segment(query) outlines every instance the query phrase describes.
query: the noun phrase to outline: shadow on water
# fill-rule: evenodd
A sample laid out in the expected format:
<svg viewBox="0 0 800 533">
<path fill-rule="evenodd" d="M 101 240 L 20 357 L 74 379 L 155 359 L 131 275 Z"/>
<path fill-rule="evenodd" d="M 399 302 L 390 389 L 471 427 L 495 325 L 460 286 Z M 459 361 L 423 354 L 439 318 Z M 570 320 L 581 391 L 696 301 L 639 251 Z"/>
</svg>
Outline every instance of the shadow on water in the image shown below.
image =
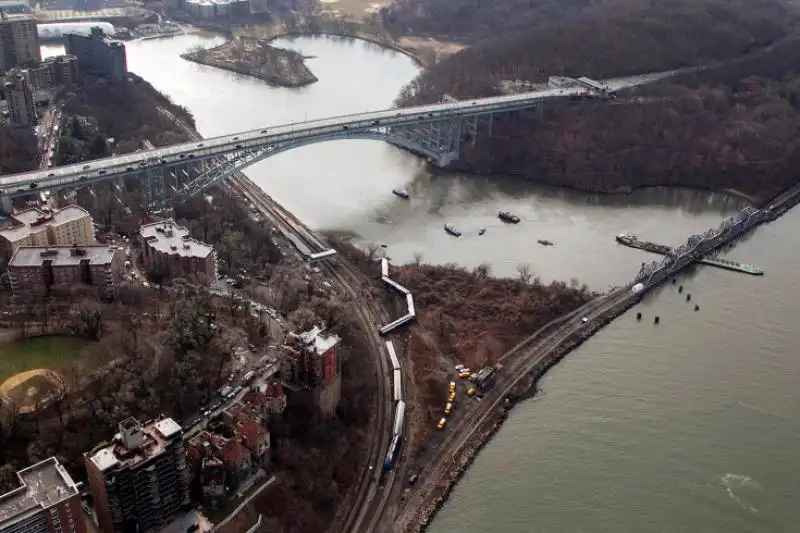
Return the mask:
<svg viewBox="0 0 800 533">
<path fill-rule="evenodd" d="M 539 183 L 515 176 L 455 174 L 434 169 L 431 173 L 431 182 L 443 187 L 461 187 L 471 189 L 470 199 L 478 201 L 491 194 L 497 194 L 516 199 L 534 196 L 544 199 L 559 200 L 575 206 L 622 207 L 643 207 L 654 206 L 671 209 L 680 208 L 692 214 L 714 211 L 729 213 L 739 210 L 750 204 L 747 200 L 723 192 L 695 189 L 664 187 L 648 187 L 624 194 L 599 194 Z"/>
<path fill-rule="evenodd" d="M 411 205 L 415 211 L 435 215 L 441 214 L 445 207 L 451 205 L 469 206 L 494 200 L 499 209 L 504 201 L 524 201 L 528 199 L 543 201 L 559 201 L 569 208 L 632 208 L 655 207 L 667 210 L 680 209 L 690 214 L 720 212 L 720 223 L 723 218 L 749 205 L 746 200 L 725 193 L 701 190 L 660 187 L 640 189 L 627 194 L 596 194 L 537 183 L 512 176 L 492 175 L 487 176 L 447 172 L 434 169 L 419 169 L 406 184 L 398 184 L 398 188 L 405 189 L 411 198 L 405 202 L 398 202 L 395 197 L 388 195 L 386 201 L 375 207 L 369 218 L 374 222 L 384 223 L 409 213 Z"/>
</svg>

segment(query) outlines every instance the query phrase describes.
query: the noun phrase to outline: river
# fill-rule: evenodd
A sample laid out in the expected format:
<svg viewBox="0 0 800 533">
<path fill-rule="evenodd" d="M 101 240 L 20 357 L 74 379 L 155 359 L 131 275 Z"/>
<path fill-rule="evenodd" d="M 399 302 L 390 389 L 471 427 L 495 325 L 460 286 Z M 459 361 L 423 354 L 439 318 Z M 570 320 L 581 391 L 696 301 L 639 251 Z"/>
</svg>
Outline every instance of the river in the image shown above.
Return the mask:
<svg viewBox="0 0 800 533">
<path fill-rule="evenodd" d="M 799 302 L 791 293 L 800 252 L 793 241 L 800 211 L 795 211 L 738 245 L 728 256 L 765 268 L 762 279 L 700 267 L 680 279 L 701 309 L 696 313 L 672 285 L 664 288 L 609 326 L 547 375 L 542 384 L 544 394 L 517 407 L 498 436 L 486 447 L 433 524 L 432 533 L 501 531 L 506 532 L 793 532 L 800 521 L 798 453 L 800 449 L 800 363 L 794 348 L 800 339 L 792 326 L 800 310 Z M 512 276 L 523 262 L 544 280 L 576 278 L 599 290 L 629 280 L 648 255 L 613 244 L 613 237 L 624 230 L 676 246 L 690 234 L 706 230 L 743 205 L 741 200 L 709 192 L 651 189 L 620 197 L 600 197 L 503 178 L 430 173 L 416 157 L 373 141 L 340 141 L 291 151 L 247 169 L 248 176 L 313 227 L 352 234 L 357 240 L 384 243 L 395 262 L 409 261 L 417 254 L 432 263 L 490 264 L 495 274 Z M 385 108 L 417 70 L 409 58 L 363 42 L 330 38 L 305 38 L 277 43 L 316 57 L 307 63 L 321 81 L 304 89 L 270 88 L 261 82 L 180 60 L 178 55 L 193 45 L 220 42 L 219 38 L 191 35 L 128 44 L 129 67 L 195 115 L 199 131 L 206 136 L 337 114 Z M 523 218 L 519 226 L 502 225 L 495 216 L 498 209 L 508 209 Z M 450 221 L 466 234 L 461 240 L 448 237 L 441 228 Z M 393 187 L 406 187 L 412 198 L 405 202 L 390 195 Z M 535 240 L 550 239 L 556 246 L 542 248 Z M 45 56 L 58 52 L 58 47 L 44 47 Z M 652 325 L 653 315 L 661 315 L 661 326 Z M 641 311 L 645 318 L 637 324 L 634 311 Z"/>
</svg>

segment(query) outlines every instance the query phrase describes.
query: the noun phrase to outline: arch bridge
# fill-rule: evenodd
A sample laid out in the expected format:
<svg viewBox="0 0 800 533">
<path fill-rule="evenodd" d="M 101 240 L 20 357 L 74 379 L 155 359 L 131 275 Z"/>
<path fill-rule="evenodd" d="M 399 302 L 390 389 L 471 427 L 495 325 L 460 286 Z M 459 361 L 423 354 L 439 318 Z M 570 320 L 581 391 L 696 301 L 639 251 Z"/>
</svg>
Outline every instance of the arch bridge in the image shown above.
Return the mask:
<svg viewBox="0 0 800 533">
<path fill-rule="evenodd" d="M 442 103 L 340 116 L 264 128 L 157 148 L 148 147 L 137 152 L 43 170 L 0 177 L 0 201 L 4 210 L 10 210 L 12 198 L 46 190 L 52 191 L 123 178 L 133 178 L 141 181 L 146 209 L 155 210 L 165 206 L 170 197 L 190 197 L 237 171 L 285 151 L 315 143 L 346 139 L 371 139 L 384 141 L 422 156 L 435 166 L 445 166 L 458 158 L 463 142 L 476 142 L 480 126 L 491 128 L 494 115 L 540 109 L 544 106 L 609 98 L 609 87 L 640 85 L 658 79 L 659 73 L 615 85 L 614 80 L 596 84 L 604 90 L 595 89 L 584 82 L 523 93 L 461 101 L 445 96 Z"/>
</svg>

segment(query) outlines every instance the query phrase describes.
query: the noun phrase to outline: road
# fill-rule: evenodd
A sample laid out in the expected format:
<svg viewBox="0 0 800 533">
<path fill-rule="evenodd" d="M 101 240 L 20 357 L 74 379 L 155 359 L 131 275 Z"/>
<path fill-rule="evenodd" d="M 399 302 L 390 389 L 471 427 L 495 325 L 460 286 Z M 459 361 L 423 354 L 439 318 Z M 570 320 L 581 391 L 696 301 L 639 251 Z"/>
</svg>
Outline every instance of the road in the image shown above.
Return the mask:
<svg viewBox="0 0 800 533">
<path fill-rule="evenodd" d="M 39 169 L 47 169 L 50 165 L 50 159 L 54 156 L 57 149 L 58 139 L 58 132 L 62 115 L 62 106 L 54 99 L 46 111 L 39 125 Z M 40 130 L 45 129 L 45 131 Z"/>
</svg>

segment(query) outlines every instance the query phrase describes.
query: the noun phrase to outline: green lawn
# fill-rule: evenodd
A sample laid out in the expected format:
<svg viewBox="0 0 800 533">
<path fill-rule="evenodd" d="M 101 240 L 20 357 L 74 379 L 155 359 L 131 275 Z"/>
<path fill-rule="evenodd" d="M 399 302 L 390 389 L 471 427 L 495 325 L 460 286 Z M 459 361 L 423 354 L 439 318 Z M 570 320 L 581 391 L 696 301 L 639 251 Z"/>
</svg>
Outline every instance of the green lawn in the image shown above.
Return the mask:
<svg viewBox="0 0 800 533">
<path fill-rule="evenodd" d="M 42 368 L 56 371 L 67 368 L 81 353 L 81 349 L 90 342 L 76 337 L 66 336 L 43 336 L 12 341 L 0 344 L 0 384 L 13 375 L 29 370 Z"/>
</svg>

